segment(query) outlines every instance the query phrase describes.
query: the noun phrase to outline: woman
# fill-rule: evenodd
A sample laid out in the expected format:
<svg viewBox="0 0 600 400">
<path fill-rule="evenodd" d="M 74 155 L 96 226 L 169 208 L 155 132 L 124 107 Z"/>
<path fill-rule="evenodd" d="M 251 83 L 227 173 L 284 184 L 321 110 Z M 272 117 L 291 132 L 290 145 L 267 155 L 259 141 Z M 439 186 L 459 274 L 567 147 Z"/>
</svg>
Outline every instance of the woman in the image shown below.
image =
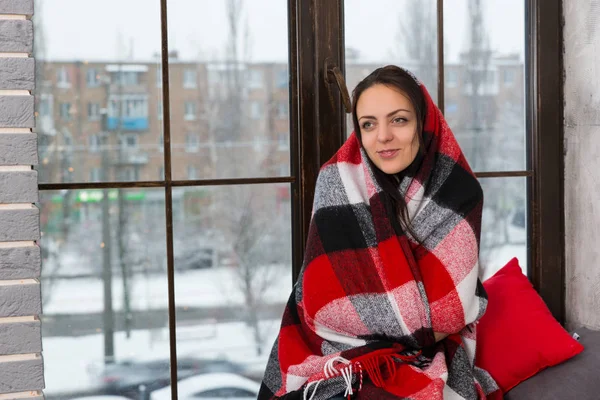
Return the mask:
<svg viewBox="0 0 600 400">
<path fill-rule="evenodd" d="M 280 331 L 269 360 L 259 399 L 285 398 L 328 399 L 341 396 L 362 399 L 482 399 L 499 388 L 485 371 L 474 366 L 475 342 L 475 324 L 485 311 L 488 299 L 478 278 L 478 257 L 483 193 L 446 122 L 426 90 L 411 74 L 394 65 L 375 70 L 357 86 L 353 94 L 353 119 L 355 132 L 330 161 L 323 166 L 318 177 L 303 269 L 286 307 Z"/>
</svg>

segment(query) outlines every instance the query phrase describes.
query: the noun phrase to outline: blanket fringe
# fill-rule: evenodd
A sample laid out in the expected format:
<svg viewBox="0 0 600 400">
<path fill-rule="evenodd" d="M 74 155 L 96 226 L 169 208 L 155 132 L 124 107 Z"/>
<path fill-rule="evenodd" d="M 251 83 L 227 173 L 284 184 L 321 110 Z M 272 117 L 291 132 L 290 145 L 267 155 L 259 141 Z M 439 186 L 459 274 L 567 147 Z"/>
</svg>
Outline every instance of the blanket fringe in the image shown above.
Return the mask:
<svg viewBox="0 0 600 400">
<path fill-rule="evenodd" d="M 316 393 L 318 387 L 321 382 L 328 379 L 341 376 L 344 380 L 346 388 L 343 396 L 349 399 L 355 392 L 359 392 L 363 386 L 363 370 L 374 385 L 381 388 L 386 388 L 386 381 L 393 380 L 397 371 L 397 367 L 396 363 L 399 361 L 406 363 L 419 364 L 422 354 L 420 350 L 413 354 L 407 355 L 398 354 L 396 349 L 386 349 L 381 351 L 370 353 L 351 361 L 339 356 L 328 360 L 323 369 L 325 378 L 317 381 L 309 382 L 305 388 L 304 393 L 304 400 L 312 400 Z M 354 389 L 352 385 L 352 380 L 355 374 L 357 376 L 358 388 Z M 309 391 L 312 385 L 315 385 L 311 395 L 309 397 Z M 336 367 L 336 363 L 344 366 L 340 368 Z"/>
</svg>

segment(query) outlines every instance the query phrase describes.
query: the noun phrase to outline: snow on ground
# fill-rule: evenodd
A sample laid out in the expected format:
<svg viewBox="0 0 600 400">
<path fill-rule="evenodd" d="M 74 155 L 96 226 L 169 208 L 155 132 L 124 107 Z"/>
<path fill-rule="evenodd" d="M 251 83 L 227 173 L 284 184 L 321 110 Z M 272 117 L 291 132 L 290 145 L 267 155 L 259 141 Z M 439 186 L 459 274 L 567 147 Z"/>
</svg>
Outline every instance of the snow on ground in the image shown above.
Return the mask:
<svg viewBox="0 0 600 400">
<path fill-rule="evenodd" d="M 176 306 L 203 307 L 244 304 L 243 292 L 240 288 L 240 280 L 232 267 L 221 267 L 211 269 L 184 271 L 176 272 L 175 278 Z M 52 283 L 46 295 L 48 299 L 44 305 L 44 314 L 65 313 L 95 313 L 103 311 L 103 281 L 99 278 L 83 278 L 79 279 L 59 280 Z M 166 309 L 168 304 L 167 277 L 165 272 L 164 274 L 136 275 L 131 280 L 131 296 L 132 308 L 137 310 L 156 309 Z M 282 266 L 276 266 L 273 271 L 276 275 L 274 279 L 264 292 L 264 302 L 268 304 L 286 301 L 291 291 L 291 270 Z M 116 275 L 113 279 L 113 306 L 115 310 L 122 310 L 123 300 L 122 279 Z"/>
<path fill-rule="evenodd" d="M 179 357 L 216 358 L 224 358 L 244 365 L 252 371 L 263 371 L 266 365 L 267 358 L 278 331 L 280 320 L 262 321 L 261 327 L 267 334 L 262 356 L 257 356 L 251 330 L 242 322 L 216 324 L 209 326 L 197 326 L 187 327 L 178 332 L 177 351 Z M 98 384 L 95 378 L 102 365 L 103 349 L 103 334 L 96 334 L 82 337 L 51 337 L 43 339 L 46 388 L 46 394 L 92 389 Z M 133 331 L 129 340 L 123 331 L 115 334 L 115 356 L 117 360 L 133 359 L 137 361 L 161 359 L 169 359 L 169 336 L 167 327 L 158 330 Z"/>
</svg>

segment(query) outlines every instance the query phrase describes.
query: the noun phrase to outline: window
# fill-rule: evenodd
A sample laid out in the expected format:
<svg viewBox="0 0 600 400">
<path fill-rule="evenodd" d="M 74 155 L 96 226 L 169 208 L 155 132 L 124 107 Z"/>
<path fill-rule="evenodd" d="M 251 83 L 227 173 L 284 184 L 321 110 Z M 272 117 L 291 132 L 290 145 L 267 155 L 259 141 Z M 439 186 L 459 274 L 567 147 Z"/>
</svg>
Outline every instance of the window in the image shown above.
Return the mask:
<svg viewBox="0 0 600 400">
<path fill-rule="evenodd" d="M 88 103 L 88 119 L 91 120 L 99 120 L 100 118 L 100 105 L 97 103 L 90 103 L 92 102 Z"/>
<path fill-rule="evenodd" d="M 87 70 L 86 75 L 86 82 L 87 86 L 91 88 L 94 87 L 98 87 L 100 84 L 99 75 L 98 70 L 94 68 L 91 68 Z"/>
<path fill-rule="evenodd" d="M 458 82 L 458 71 L 454 69 L 449 69 L 445 72 L 447 73 L 446 78 L 446 85 L 451 88 L 457 86 Z"/>
<path fill-rule="evenodd" d="M 158 147 L 160 152 L 163 152 L 164 150 L 164 135 L 161 134 L 159 137 L 159 142 Z"/>
<path fill-rule="evenodd" d="M 42 117 L 47 117 L 52 115 L 52 97 L 50 96 L 46 96 L 42 95 L 39 102 L 39 115 Z"/>
<path fill-rule="evenodd" d="M 288 117 L 288 104 L 283 102 L 278 102 L 277 105 L 277 118 L 282 119 L 287 119 Z"/>
<path fill-rule="evenodd" d="M 278 135 L 278 149 L 281 150 L 288 150 L 289 148 L 289 132 L 280 132 Z"/>
<path fill-rule="evenodd" d="M 262 119 L 263 117 L 263 110 L 262 103 L 258 101 L 251 101 L 250 104 L 250 118 L 253 119 Z"/>
<path fill-rule="evenodd" d="M 163 101 L 159 99 L 157 102 L 157 116 L 158 120 L 162 120 L 163 118 Z"/>
<path fill-rule="evenodd" d="M 119 138 L 119 146 L 125 149 L 133 150 L 138 148 L 138 135 L 136 134 L 127 134 L 120 137 Z"/>
<path fill-rule="evenodd" d="M 186 139 L 185 148 L 187 152 L 197 152 L 199 149 L 199 134 L 189 133 L 186 135 Z"/>
<path fill-rule="evenodd" d="M 195 166 L 188 166 L 187 169 L 187 179 L 191 180 L 195 180 L 198 178 L 197 174 L 197 170 Z"/>
<path fill-rule="evenodd" d="M 118 71 L 116 72 L 112 72 L 111 75 L 112 81 L 117 85 L 125 86 L 129 86 L 138 85 L 140 80 L 139 79 L 140 72 L 134 71 Z"/>
<path fill-rule="evenodd" d="M 66 88 L 70 87 L 70 79 L 68 71 L 66 67 L 62 66 L 58 68 L 57 73 L 57 86 L 60 88 Z"/>
<path fill-rule="evenodd" d="M 512 69 L 507 68 L 503 70 L 503 82 L 505 86 L 509 86 L 514 84 L 515 78 L 515 71 Z"/>
<path fill-rule="evenodd" d="M 287 89 L 289 86 L 289 71 L 287 70 L 282 70 L 278 71 L 277 76 L 276 87 L 279 89 Z"/>
<path fill-rule="evenodd" d="M 186 101 L 184 107 L 185 108 L 184 113 L 184 119 L 188 121 L 195 120 L 196 118 L 196 103 L 194 102 Z"/>
<path fill-rule="evenodd" d="M 184 88 L 196 88 L 197 86 L 197 73 L 195 69 L 191 69 L 187 68 L 189 69 L 184 69 L 183 80 L 183 84 Z"/>
<path fill-rule="evenodd" d="M 60 106 L 60 116 L 63 121 L 67 121 L 71 119 L 71 104 L 69 103 L 61 103 Z"/>
<path fill-rule="evenodd" d="M 157 66 L 156 69 L 156 75 L 155 73 L 156 79 L 156 86 L 158 87 L 162 87 L 162 70 L 160 66 Z"/>
<path fill-rule="evenodd" d="M 124 181 L 128 181 L 132 182 L 134 181 L 138 181 L 139 179 L 140 174 L 139 173 L 139 169 L 135 167 L 127 167 L 129 168 L 125 168 L 121 171 L 123 178 Z"/>
<path fill-rule="evenodd" d="M 101 142 L 100 136 L 97 134 L 93 134 L 89 136 L 88 140 L 88 144 L 90 152 L 96 152 L 100 150 Z"/>
<path fill-rule="evenodd" d="M 144 95 L 125 95 L 121 96 L 110 96 L 108 115 L 109 117 L 134 118 L 148 118 L 148 98 Z"/>
<path fill-rule="evenodd" d="M 164 180 L 165 178 L 165 176 L 164 167 L 159 167 L 158 170 L 158 179 L 160 180 Z"/>
<path fill-rule="evenodd" d="M 264 75 L 262 70 L 256 69 L 252 69 L 248 71 L 248 87 L 251 89 L 259 89 L 263 88 L 264 82 Z"/>
<path fill-rule="evenodd" d="M 95 167 L 90 170 L 90 182 L 100 182 L 102 178 L 102 169 L 100 168 Z"/>
</svg>

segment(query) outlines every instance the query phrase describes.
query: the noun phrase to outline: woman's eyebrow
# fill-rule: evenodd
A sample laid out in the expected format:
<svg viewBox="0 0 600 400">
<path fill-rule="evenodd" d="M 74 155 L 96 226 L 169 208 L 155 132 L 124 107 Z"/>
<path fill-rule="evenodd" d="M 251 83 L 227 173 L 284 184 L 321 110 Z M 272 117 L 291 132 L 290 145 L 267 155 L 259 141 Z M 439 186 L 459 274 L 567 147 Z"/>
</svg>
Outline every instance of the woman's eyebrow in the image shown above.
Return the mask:
<svg viewBox="0 0 600 400">
<path fill-rule="evenodd" d="M 402 108 L 395 110 L 387 114 L 387 117 L 390 117 L 400 111 L 404 111 L 409 113 L 412 111 L 405 109 Z M 376 117 L 372 116 L 362 116 L 358 119 L 376 119 Z"/>
</svg>

